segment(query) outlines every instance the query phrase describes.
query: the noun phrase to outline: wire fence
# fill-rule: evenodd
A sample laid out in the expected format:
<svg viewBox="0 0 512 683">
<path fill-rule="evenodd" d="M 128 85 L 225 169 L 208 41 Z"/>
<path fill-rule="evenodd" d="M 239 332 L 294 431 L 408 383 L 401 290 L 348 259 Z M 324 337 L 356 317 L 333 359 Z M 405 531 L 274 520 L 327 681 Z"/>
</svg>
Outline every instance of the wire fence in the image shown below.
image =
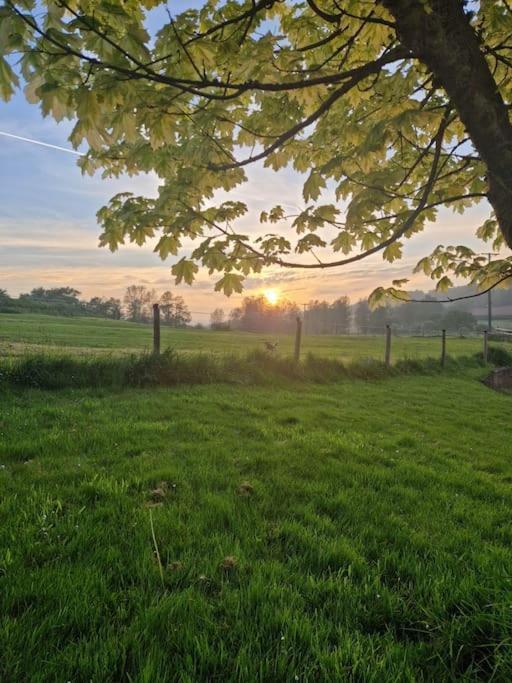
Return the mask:
<svg viewBox="0 0 512 683">
<path fill-rule="evenodd" d="M 61 318 L 40 316 L 36 319 L 26 315 L 0 320 L 0 357 L 30 353 L 99 354 L 127 354 L 145 352 L 151 353 L 171 348 L 180 353 L 244 354 L 255 350 L 303 359 L 309 354 L 319 357 L 337 359 L 343 362 L 371 360 L 393 364 L 401 360 L 419 360 L 427 358 L 438 358 L 440 363 L 445 363 L 447 357 L 489 356 L 493 349 L 502 349 L 512 354 L 512 330 L 497 327 L 488 333 L 482 329 L 468 330 L 461 328 L 452 330 L 434 329 L 408 330 L 399 325 L 383 325 L 368 327 L 363 335 L 352 330 L 336 334 L 310 334 L 302 319 L 294 321 L 294 326 L 301 323 L 300 336 L 298 340 L 298 326 L 283 332 L 230 330 L 218 331 L 207 329 L 178 329 L 167 326 L 138 325 L 124 321 L 104 321 L 92 318 Z"/>
</svg>

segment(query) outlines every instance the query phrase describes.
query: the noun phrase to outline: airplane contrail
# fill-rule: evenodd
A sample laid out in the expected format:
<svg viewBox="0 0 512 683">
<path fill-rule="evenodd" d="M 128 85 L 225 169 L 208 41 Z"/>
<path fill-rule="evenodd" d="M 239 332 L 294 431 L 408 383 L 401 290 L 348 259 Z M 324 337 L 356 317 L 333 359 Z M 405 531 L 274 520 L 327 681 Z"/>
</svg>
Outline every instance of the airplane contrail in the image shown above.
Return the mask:
<svg viewBox="0 0 512 683">
<path fill-rule="evenodd" d="M 0 131 L 0 135 L 14 139 L 54 149 L 68 153 L 80 156 L 84 156 L 83 153 L 67 148 L 62 147 L 57 145 L 51 144 L 25 137 L 20 136 L 3 131 Z"/>
</svg>

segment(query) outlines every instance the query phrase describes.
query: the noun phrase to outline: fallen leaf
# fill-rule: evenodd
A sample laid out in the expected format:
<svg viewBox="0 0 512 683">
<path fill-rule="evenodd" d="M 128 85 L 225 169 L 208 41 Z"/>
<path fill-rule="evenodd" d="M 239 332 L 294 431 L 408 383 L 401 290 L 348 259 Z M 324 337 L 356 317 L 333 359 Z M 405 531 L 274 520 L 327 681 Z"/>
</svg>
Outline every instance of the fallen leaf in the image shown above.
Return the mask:
<svg viewBox="0 0 512 683">
<path fill-rule="evenodd" d="M 252 495 L 254 491 L 254 487 L 248 482 L 242 482 L 239 486 L 237 490 L 239 495 L 244 496 L 248 496 Z"/>
<path fill-rule="evenodd" d="M 238 563 L 236 557 L 232 556 L 226 556 L 223 560 L 220 565 L 220 568 L 225 571 L 231 571 L 235 569 L 237 567 Z"/>
</svg>

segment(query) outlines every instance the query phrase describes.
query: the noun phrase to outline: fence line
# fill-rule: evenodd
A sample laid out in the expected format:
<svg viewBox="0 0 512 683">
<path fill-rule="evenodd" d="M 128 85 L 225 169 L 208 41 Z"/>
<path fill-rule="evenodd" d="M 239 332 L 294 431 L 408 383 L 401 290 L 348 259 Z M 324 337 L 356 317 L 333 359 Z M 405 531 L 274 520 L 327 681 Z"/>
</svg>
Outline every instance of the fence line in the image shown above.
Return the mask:
<svg viewBox="0 0 512 683">
<path fill-rule="evenodd" d="M 391 325 L 386 325 L 385 332 L 385 345 L 384 360 L 386 367 L 390 367 L 392 362 L 392 343 L 393 331 Z M 440 363 L 442 368 L 446 367 L 447 351 L 447 330 L 443 329 L 439 337 L 441 340 L 441 346 Z M 490 348 L 489 344 L 490 340 L 490 335 L 488 330 L 483 330 L 483 359 L 486 364 L 489 362 L 489 354 Z M 512 331 L 510 335 L 512 340 Z"/>
</svg>

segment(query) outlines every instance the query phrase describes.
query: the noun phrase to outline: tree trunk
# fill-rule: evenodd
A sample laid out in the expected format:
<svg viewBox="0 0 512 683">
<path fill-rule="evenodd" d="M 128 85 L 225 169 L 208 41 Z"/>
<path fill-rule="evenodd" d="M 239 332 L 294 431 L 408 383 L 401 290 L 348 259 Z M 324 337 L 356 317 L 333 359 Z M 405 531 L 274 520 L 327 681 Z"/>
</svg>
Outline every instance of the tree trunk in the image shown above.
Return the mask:
<svg viewBox="0 0 512 683">
<path fill-rule="evenodd" d="M 488 198 L 495 211 L 501 230 L 508 245 L 512 248 L 512 130 L 507 109 L 481 49 L 479 39 L 464 10 L 463 0 L 430 0 L 427 12 L 424 4 L 418 0 L 383 0 L 383 4 L 394 17 L 401 42 L 432 72 L 436 81 L 442 85 L 487 168 L 488 188 Z"/>
</svg>

